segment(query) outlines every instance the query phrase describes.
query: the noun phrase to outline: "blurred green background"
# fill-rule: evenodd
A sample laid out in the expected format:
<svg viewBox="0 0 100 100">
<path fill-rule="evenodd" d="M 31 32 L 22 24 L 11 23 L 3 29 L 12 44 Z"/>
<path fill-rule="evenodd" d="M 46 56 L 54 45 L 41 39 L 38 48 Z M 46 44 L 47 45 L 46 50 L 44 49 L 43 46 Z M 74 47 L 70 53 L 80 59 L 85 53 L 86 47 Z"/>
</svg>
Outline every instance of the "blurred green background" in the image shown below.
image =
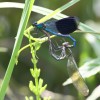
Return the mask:
<svg viewBox="0 0 100 100">
<path fill-rule="evenodd" d="M 51 91 L 59 94 L 55 94 L 55 97 L 53 100 L 84 100 L 88 97 L 84 98 L 81 94 L 80 96 L 79 94 L 72 84 L 67 86 L 62 86 L 62 83 L 68 78 L 69 78 L 66 67 L 66 60 L 58 61 L 57 61 L 50 56 L 49 51 L 49 47 L 48 42 L 47 42 L 42 45 L 42 46 L 40 50 L 38 51 L 37 55 L 39 59 L 38 66 L 41 70 L 41 76 L 44 80 L 44 84 L 48 84 L 47 90 Z M 9 62 L 13 48 L 14 43 L 19 23 L 21 16 L 22 11 L 21 9 L 9 8 L 0 8 L 0 80 L 0 86 Z M 5 100 L 24 100 L 26 95 L 28 96 L 33 95 L 28 88 L 29 81 L 32 80 L 34 81 L 30 73 L 30 68 L 34 67 L 33 66 L 31 62 L 31 58 L 30 51 L 29 49 L 23 51 L 19 57 L 19 62 L 17 66 L 15 66 L 7 93 Z M 100 5 L 100 0 L 80 0 L 80 2 L 69 8 L 63 12 L 62 13 L 69 16 L 75 16 L 79 17 L 80 21 L 90 26 L 95 30 L 99 32 L 100 32 L 100 27 L 99 29 L 100 23 L 100 11 L 99 13 Z M 86 39 L 85 33 L 78 33 L 76 34 L 72 34 L 73 37 L 77 40 L 77 44 L 75 48 L 72 49 L 74 57 L 78 66 L 79 66 L 83 65 L 86 61 L 94 59 L 98 57 L 100 57 L 100 53 L 96 51 L 96 50 L 100 51 L 100 44 L 95 50 L 95 46 L 90 44 L 88 40 L 88 36 Z M 71 0 L 61 0 L 63 1 L 57 0 L 36 0 L 34 5 L 36 5 L 48 8 L 54 10 L 58 8 L 66 3 L 70 1 Z M 86 79 L 86 82 L 90 90 L 90 95 L 96 87 L 100 84 L 100 73 L 97 74 Z M 32 13 L 27 27 L 29 27 L 33 22 L 38 20 L 44 16 L 33 12 Z M 17 2 L 24 3 L 24 0 L 0 0 L 0 2 Z M 28 44 L 28 40 L 24 36 L 22 46 Z M 100 38 L 98 37 L 99 39 L 97 43 L 97 45 L 100 41 Z M 56 95 L 58 96 L 57 98 Z"/>
</svg>

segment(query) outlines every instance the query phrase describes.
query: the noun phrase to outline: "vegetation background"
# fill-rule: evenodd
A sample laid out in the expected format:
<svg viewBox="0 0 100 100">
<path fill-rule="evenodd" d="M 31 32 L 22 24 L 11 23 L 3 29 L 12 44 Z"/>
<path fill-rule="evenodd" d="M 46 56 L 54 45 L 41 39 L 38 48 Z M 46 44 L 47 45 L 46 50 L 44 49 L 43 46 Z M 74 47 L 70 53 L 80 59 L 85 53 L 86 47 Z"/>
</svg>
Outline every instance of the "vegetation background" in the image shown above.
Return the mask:
<svg viewBox="0 0 100 100">
<path fill-rule="evenodd" d="M 67 78 L 69 78 L 66 67 L 66 60 L 61 61 L 57 61 L 51 57 L 49 53 L 48 42 L 47 42 L 42 45 L 42 48 L 38 51 L 37 55 L 39 59 L 38 66 L 41 70 L 41 76 L 44 80 L 44 83 L 48 84 L 47 90 L 51 91 L 55 93 L 60 93 L 57 95 L 60 98 L 58 100 L 62 97 L 62 100 L 65 100 L 64 98 L 71 98 L 67 100 L 69 100 L 85 100 L 85 98 L 79 94 L 76 90 L 73 85 L 63 86 L 62 85 L 63 81 L 64 83 Z M 1 78 L 0 85 L 3 78 L 7 68 L 11 55 L 16 35 L 22 11 L 21 9 L 3 8 L 4 9 L 0 9 L 0 80 Z M 29 85 L 29 81 L 32 80 L 34 81 L 30 73 L 30 68 L 32 68 L 31 58 L 30 51 L 29 49 L 23 51 L 19 57 L 19 62 L 17 66 L 15 66 L 7 93 L 6 98 L 5 100 L 23 100 L 26 95 L 30 96 L 30 95 L 34 96 L 33 95 L 29 90 L 28 85 Z M 99 13 L 100 5 L 100 1 L 98 0 L 80 0 L 80 2 L 69 8 L 63 12 L 62 13 L 69 16 L 77 16 L 80 20 L 82 22 L 90 26 L 95 30 L 99 32 L 100 32 L 100 27 L 99 29 L 100 23 L 100 11 Z M 100 57 L 99 53 L 96 52 L 94 44 L 90 44 L 88 40 L 91 37 L 86 37 L 85 33 L 76 33 L 71 35 L 77 40 L 77 44 L 75 48 L 73 48 L 73 54 L 78 65 L 79 66 L 83 65 L 86 61 L 94 59 L 98 57 Z M 71 1 L 69 0 L 36 0 L 34 4 L 40 6 L 54 10 L 65 4 L 65 3 Z M 100 84 L 100 73 L 97 74 L 92 76 L 86 79 L 86 82 L 90 90 L 90 95 L 96 87 Z M 29 27 L 33 22 L 38 20 L 44 16 L 36 13 L 32 13 L 27 27 Z M 0 2 L 16 2 L 23 3 L 26 1 L 24 0 L 0 0 Z M 24 37 L 23 41 L 22 46 L 26 45 L 29 41 Z M 97 50 L 100 51 L 100 46 L 96 47 Z M 57 97 L 54 99 L 55 100 Z"/>
</svg>

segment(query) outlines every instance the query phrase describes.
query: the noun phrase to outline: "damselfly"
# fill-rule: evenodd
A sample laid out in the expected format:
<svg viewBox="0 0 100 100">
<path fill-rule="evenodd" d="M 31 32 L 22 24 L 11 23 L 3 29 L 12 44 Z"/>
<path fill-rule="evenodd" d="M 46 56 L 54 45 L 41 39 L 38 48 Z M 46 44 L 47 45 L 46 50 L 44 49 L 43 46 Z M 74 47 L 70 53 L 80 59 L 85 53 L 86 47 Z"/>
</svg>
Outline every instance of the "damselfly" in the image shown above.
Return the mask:
<svg viewBox="0 0 100 100">
<path fill-rule="evenodd" d="M 72 52 L 70 48 L 74 47 L 76 44 L 76 40 L 72 37 L 70 36 L 70 32 L 71 33 L 78 29 L 78 26 L 79 22 L 77 18 L 75 17 L 67 17 L 69 18 L 65 18 L 58 20 L 54 21 L 50 21 L 43 23 L 38 24 L 36 23 L 37 22 L 33 23 L 33 26 L 41 31 L 43 31 L 47 36 L 50 44 L 49 49 L 51 54 L 56 60 L 60 60 L 66 58 L 68 59 L 67 64 L 67 68 L 69 75 L 71 78 L 73 83 L 77 90 L 81 92 L 84 96 L 88 95 L 89 91 L 88 87 L 87 86 L 84 81 L 84 80 L 79 72 L 78 67 L 77 69 L 77 65 L 72 55 Z M 64 37 L 64 38 L 66 37 L 71 39 L 73 43 L 73 44 L 70 45 L 69 42 L 65 42 L 61 45 L 56 48 L 54 44 L 52 42 L 50 38 L 50 34 L 51 34 Z M 60 54 L 59 55 L 55 52 L 60 51 Z M 66 51 L 67 49 L 69 53 L 67 55 Z"/>
<path fill-rule="evenodd" d="M 70 38 L 73 42 L 73 46 L 77 45 L 76 44 L 76 40 L 70 36 L 70 32 L 71 33 L 78 29 L 78 25 L 79 23 L 78 18 L 74 17 L 67 17 L 69 18 L 64 18 L 60 20 L 53 21 L 49 21 L 45 23 L 36 24 L 38 23 L 34 22 L 36 23 L 33 23 L 33 27 L 34 26 L 40 30 L 43 31 L 45 31 L 54 35 L 65 37 L 66 37 Z"/>
<path fill-rule="evenodd" d="M 64 42 L 62 46 L 63 50 L 63 51 L 67 52 L 65 51 L 68 50 L 68 54 L 66 53 L 65 53 L 67 58 L 68 58 L 67 65 L 67 70 L 69 75 L 72 80 L 73 84 L 79 92 L 85 96 L 87 96 L 89 94 L 89 90 L 86 84 L 85 83 L 85 82 L 81 75 L 79 71 L 76 63 L 72 54 L 72 52 L 70 48 L 68 46 L 68 42 Z M 65 50 L 65 49 L 66 49 L 67 50 Z"/>
</svg>

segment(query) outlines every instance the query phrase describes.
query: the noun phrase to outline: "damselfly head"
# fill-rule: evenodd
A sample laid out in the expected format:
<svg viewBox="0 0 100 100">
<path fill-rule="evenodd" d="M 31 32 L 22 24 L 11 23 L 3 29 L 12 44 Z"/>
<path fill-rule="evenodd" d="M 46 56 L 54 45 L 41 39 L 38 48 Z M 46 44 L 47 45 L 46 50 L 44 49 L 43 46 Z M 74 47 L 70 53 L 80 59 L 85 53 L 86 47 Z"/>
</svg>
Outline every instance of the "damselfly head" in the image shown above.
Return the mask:
<svg viewBox="0 0 100 100">
<path fill-rule="evenodd" d="M 37 22 L 34 22 L 32 25 L 36 27 L 38 29 L 44 29 L 46 26 L 45 27 L 44 23 L 37 24 Z"/>
</svg>

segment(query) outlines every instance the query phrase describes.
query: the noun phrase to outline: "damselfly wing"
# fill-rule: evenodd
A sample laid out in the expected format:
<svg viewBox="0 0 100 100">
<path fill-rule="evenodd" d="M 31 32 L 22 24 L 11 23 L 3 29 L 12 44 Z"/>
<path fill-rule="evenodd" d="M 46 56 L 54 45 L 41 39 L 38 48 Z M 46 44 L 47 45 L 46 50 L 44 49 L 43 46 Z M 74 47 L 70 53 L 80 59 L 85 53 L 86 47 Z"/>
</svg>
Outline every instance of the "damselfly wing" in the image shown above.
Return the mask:
<svg viewBox="0 0 100 100">
<path fill-rule="evenodd" d="M 79 92 L 85 96 L 87 96 L 89 94 L 89 90 L 86 84 L 85 83 L 85 82 L 81 75 L 79 71 L 76 63 L 71 53 L 69 57 L 68 56 L 67 66 L 67 70 L 70 77 L 73 83 L 73 84 Z"/>
</svg>

